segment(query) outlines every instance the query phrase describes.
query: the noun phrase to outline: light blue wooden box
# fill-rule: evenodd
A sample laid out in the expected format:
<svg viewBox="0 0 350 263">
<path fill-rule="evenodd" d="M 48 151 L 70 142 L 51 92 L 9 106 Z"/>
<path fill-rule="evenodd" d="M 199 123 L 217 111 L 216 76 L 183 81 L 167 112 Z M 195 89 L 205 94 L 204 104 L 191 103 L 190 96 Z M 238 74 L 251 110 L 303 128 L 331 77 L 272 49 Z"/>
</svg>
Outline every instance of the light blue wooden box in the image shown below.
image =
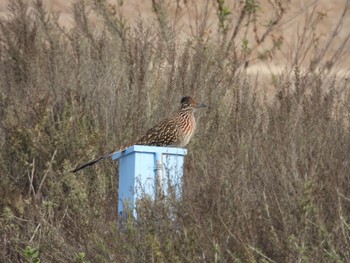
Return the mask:
<svg viewBox="0 0 350 263">
<path fill-rule="evenodd" d="M 118 212 L 119 216 L 128 216 L 123 213 L 125 204 L 131 208 L 135 217 L 137 216 L 135 208 L 137 201 L 146 197 L 155 200 L 159 191 L 157 188 L 158 182 L 160 182 L 162 195 L 166 198 L 172 192 L 176 197 L 180 197 L 182 193 L 183 169 L 184 157 L 187 153 L 187 150 L 182 148 L 145 146 L 135 145 L 112 155 L 112 160 L 119 160 L 119 183 Z"/>
</svg>

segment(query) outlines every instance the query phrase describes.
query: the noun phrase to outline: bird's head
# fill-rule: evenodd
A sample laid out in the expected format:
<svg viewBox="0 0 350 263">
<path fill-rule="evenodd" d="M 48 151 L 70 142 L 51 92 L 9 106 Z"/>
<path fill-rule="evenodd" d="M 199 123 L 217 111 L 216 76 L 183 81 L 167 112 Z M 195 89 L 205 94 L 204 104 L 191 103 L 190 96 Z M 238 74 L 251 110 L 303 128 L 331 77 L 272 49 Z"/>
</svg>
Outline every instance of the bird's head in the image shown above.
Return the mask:
<svg viewBox="0 0 350 263">
<path fill-rule="evenodd" d="M 181 102 L 181 109 L 192 109 L 194 110 L 200 108 L 207 107 L 207 105 L 203 103 L 200 103 L 190 96 L 186 96 L 182 98 L 180 104 Z"/>
</svg>

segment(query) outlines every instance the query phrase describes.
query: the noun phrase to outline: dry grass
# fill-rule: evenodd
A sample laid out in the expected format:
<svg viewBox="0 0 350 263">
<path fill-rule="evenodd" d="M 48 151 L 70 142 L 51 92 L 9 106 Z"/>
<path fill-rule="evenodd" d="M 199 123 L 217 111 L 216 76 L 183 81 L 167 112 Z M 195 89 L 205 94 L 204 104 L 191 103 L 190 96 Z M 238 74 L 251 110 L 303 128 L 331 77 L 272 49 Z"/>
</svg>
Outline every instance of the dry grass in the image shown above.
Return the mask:
<svg viewBox="0 0 350 263">
<path fill-rule="evenodd" d="M 102 1 L 93 2 L 97 17 L 103 21 L 101 32 L 96 32 L 85 11 L 90 7 L 79 1 L 74 8 L 74 26 L 69 30 L 63 30 L 54 18 L 45 12 L 38 0 L 32 13 L 28 13 L 26 5 L 18 0 L 11 5 L 11 19 L 1 20 L 0 71 L 0 237 L 0 262 L 126 262 L 350 262 L 350 256 L 350 163 L 349 104 L 348 79 L 328 76 L 320 63 L 321 70 L 293 68 L 293 74 L 286 73 L 273 76 L 276 96 L 267 99 L 263 94 L 264 86 L 245 73 L 245 65 L 250 58 L 246 56 L 246 48 L 237 46 L 226 50 L 230 37 L 217 44 L 197 36 L 184 44 L 179 44 L 172 29 L 168 27 L 165 10 L 158 14 L 158 23 L 150 24 L 140 20 L 135 27 L 128 27 L 118 14 L 111 14 Z M 177 107 L 178 100 L 185 94 L 190 94 L 210 104 L 209 110 L 201 114 L 197 133 L 189 146 L 189 154 L 186 159 L 184 194 L 182 199 L 153 204 L 146 201 L 138 208 L 141 216 L 136 222 L 131 219 L 120 229 L 116 222 L 117 190 L 117 172 L 114 163 L 104 162 L 77 175 L 67 172 L 76 164 L 123 144 L 144 131 Z"/>
</svg>

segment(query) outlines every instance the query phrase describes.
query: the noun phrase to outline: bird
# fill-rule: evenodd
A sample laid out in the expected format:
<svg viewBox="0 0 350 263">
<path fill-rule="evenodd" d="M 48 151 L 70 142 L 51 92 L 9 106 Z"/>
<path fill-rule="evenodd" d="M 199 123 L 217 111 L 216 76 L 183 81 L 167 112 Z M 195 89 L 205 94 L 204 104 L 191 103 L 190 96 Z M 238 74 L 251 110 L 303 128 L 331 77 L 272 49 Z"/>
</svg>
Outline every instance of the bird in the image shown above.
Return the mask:
<svg viewBox="0 0 350 263">
<path fill-rule="evenodd" d="M 157 124 L 138 139 L 121 147 L 116 152 L 115 150 L 83 164 L 71 171 L 71 172 L 75 173 L 102 160 L 111 156 L 115 153 L 124 150 L 133 145 L 156 146 L 160 146 L 185 147 L 189 142 L 193 136 L 196 126 L 196 121 L 194 113 L 197 109 L 207 107 L 205 103 L 200 103 L 191 96 L 185 96 L 181 98 L 179 110 L 175 113 L 164 119 Z"/>
</svg>

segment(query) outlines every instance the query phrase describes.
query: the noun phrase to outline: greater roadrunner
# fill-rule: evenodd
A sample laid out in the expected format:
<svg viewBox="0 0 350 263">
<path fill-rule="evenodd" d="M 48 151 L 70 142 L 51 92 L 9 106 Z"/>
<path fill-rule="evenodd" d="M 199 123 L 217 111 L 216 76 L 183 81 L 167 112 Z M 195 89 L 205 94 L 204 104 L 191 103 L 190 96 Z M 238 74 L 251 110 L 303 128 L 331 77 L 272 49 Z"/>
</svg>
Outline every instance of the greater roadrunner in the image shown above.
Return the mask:
<svg viewBox="0 0 350 263">
<path fill-rule="evenodd" d="M 173 115 L 165 119 L 152 128 L 147 131 L 145 135 L 131 143 L 119 148 L 119 150 L 108 153 L 86 163 L 71 171 L 76 172 L 86 167 L 94 164 L 102 160 L 111 156 L 116 152 L 124 150 L 130 146 L 135 145 L 162 146 L 166 146 L 183 147 L 188 144 L 194 133 L 196 125 L 196 121 L 194 115 L 195 110 L 199 108 L 206 107 L 206 105 L 202 103 L 198 103 L 196 100 L 189 96 L 181 98 L 181 105 L 179 110 Z"/>
</svg>

